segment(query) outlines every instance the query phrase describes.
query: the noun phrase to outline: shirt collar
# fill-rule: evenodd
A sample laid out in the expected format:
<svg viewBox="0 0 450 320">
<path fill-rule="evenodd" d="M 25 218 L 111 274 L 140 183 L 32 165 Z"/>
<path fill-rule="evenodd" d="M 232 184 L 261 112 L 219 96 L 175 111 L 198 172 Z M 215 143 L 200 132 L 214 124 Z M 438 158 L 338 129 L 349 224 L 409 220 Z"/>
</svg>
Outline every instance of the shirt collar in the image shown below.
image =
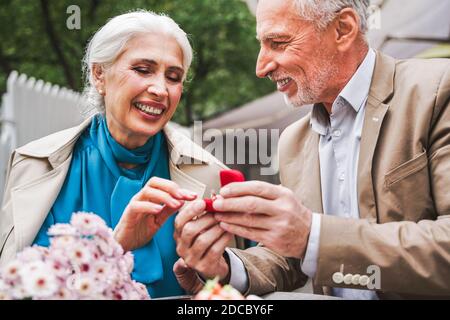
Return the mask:
<svg viewBox="0 0 450 320">
<path fill-rule="evenodd" d="M 367 100 L 375 65 L 376 57 L 375 51 L 373 49 L 369 48 L 365 58 L 350 80 L 338 96 L 335 102 L 339 99 L 344 99 L 357 113 Z M 315 104 L 312 110 L 310 124 L 313 130 L 322 135 L 326 135 L 329 122 L 329 115 L 325 108 L 322 104 Z"/>
<path fill-rule="evenodd" d="M 370 86 L 375 64 L 376 56 L 375 52 L 370 48 L 368 52 L 362 63 L 359 67 L 356 72 L 341 92 L 339 96 L 343 98 L 353 107 L 357 113 L 366 100 L 369 92 Z"/>
</svg>

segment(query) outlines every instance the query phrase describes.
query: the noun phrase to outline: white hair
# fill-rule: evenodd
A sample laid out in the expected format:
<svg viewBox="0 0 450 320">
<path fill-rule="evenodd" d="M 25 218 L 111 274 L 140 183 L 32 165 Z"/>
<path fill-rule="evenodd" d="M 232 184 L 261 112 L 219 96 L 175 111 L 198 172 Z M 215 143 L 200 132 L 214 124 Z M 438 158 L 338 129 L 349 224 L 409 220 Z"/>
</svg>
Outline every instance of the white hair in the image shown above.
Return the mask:
<svg viewBox="0 0 450 320">
<path fill-rule="evenodd" d="M 87 115 L 91 114 L 96 110 L 103 113 L 105 109 L 103 96 L 99 94 L 95 86 L 94 79 L 92 73 L 92 67 L 97 64 L 103 67 L 111 66 L 122 52 L 127 42 L 139 35 L 147 33 L 159 34 L 173 37 L 180 47 L 183 53 L 183 67 L 185 71 L 183 81 L 192 62 L 193 55 L 192 48 L 186 34 L 173 19 L 163 14 L 157 14 L 153 12 L 145 10 L 136 10 L 115 17 L 111 19 L 102 27 L 97 31 L 88 43 L 83 61 L 83 68 L 85 87 L 83 92 L 85 107 L 84 113 Z"/>
<path fill-rule="evenodd" d="M 358 14 L 360 22 L 360 29 L 363 34 L 367 33 L 368 27 L 367 21 L 368 9 L 370 4 L 370 0 L 294 0 L 302 19 L 313 22 L 319 30 L 323 29 L 336 17 L 336 13 L 345 8 L 353 8 Z"/>
</svg>

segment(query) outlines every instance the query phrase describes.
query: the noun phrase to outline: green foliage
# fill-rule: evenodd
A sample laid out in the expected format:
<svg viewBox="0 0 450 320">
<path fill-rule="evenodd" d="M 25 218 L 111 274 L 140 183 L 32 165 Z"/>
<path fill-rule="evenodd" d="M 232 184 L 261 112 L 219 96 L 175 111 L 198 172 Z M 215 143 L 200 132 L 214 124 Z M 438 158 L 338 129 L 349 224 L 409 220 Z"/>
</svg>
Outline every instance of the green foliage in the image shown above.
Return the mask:
<svg viewBox="0 0 450 320">
<path fill-rule="evenodd" d="M 81 59 L 88 40 L 98 28 L 113 16 L 138 8 L 148 9 L 168 14 L 189 34 L 194 50 L 194 59 L 181 102 L 173 120 L 187 125 L 198 119 L 203 119 L 243 104 L 273 90 L 273 86 L 268 81 L 257 79 L 254 72 L 259 45 L 255 37 L 255 19 L 241 0 L 136 0 L 118 1 L 96 0 L 63 0 L 59 1 L 39 0 L 0 0 L 0 37 L 0 92 L 4 91 L 7 74 L 14 69 L 29 75 L 78 90 L 82 90 Z M 81 8 L 81 30 L 68 30 L 65 22 L 69 16 L 66 12 L 67 6 L 74 4 Z M 48 6 L 48 14 L 42 9 Z"/>
</svg>

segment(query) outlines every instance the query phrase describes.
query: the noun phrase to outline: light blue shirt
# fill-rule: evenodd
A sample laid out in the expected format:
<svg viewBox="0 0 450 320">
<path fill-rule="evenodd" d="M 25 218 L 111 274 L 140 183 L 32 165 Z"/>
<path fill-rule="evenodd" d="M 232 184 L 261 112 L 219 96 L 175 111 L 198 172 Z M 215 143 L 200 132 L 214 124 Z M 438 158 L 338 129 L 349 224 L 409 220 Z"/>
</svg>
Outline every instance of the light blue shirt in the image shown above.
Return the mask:
<svg viewBox="0 0 450 320">
<path fill-rule="evenodd" d="M 357 176 L 361 134 L 363 126 L 365 110 L 376 58 L 375 52 L 371 48 L 356 72 L 335 100 L 332 106 L 332 111 L 330 116 L 322 104 L 318 104 L 313 107 L 310 124 L 312 129 L 320 135 L 319 146 L 319 155 L 322 195 L 323 213 L 344 218 L 359 219 L 359 211 L 357 187 Z M 302 271 L 312 279 L 316 274 L 319 246 L 321 218 L 320 214 L 314 212 L 310 236 L 302 267 Z M 333 295 L 347 299 L 378 299 L 375 291 L 340 288 L 332 288 Z"/>
</svg>

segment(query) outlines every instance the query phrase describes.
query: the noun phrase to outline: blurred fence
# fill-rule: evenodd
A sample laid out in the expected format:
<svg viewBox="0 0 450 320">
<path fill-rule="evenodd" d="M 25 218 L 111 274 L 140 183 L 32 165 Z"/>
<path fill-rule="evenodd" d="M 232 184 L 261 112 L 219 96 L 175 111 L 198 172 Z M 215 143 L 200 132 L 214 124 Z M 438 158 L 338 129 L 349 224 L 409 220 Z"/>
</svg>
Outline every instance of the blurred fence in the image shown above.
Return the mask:
<svg viewBox="0 0 450 320">
<path fill-rule="evenodd" d="M 30 78 L 23 74 L 19 74 L 14 70 L 9 76 L 7 82 L 7 91 L 2 100 L 2 107 L 0 110 L 0 121 L 1 125 L 0 138 L 0 203 L 3 196 L 3 192 L 7 165 L 10 153 L 16 148 L 36 139 L 43 137 L 47 135 L 79 124 L 82 120 L 82 115 L 79 106 L 81 97 L 79 93 L 43 81 Z"/>
</svg>

